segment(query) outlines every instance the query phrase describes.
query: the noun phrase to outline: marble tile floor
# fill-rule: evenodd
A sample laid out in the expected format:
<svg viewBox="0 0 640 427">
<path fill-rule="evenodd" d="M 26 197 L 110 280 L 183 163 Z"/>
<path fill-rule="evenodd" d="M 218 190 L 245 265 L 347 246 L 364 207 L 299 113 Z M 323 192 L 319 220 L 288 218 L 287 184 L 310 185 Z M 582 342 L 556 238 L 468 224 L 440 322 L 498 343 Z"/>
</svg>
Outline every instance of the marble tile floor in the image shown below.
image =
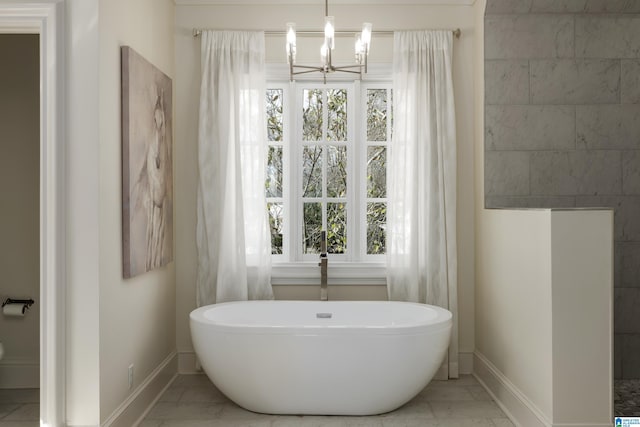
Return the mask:
<svg viewBox="0 0 640 427">
<path fill-rule="evenodd" d="M 263 427 L 340 427 L 435 426 L 512 427 L 513 425 L 492 401 L 490 397 L 472 376 L 463 376 L 458 380 L 444 381 L 434 381 L 413 400 L 403 407 L 391 413 L 370 417 L 273 416 L 251 413 L 236 406 L 220 393 L 204 375 L 179 375 L 147 415 L 140 426 L 145 427 L 256 426 Z M 0 389 L 0 427 L 37 427 L 39 423 L 39 389 Z M 640 416 L 640 380 L 616 380 L 614 394 L 616 416 Z"/>
<path fill-rule="evenodd" d="M 282 416 L 257 414 L 244 410 L 230 401 L 212 385 L 205 375 L 179 375 L 147 415 L 139 427 L 214 427 L 218 426 L 233 427 L 410 427 L 512 427 L 514 426 L 486 392 L 472 376 L 466 375 L 457 380 L 443 381 L 434 381 L 415 398 L 404 406 L 395 411 L 377 416 L 355 417 L 333 416 Z"/>
<path fill-rule="evenodd" d="M 39 389 L 0 389 L 0 427 L 39 427 Z"/>
</svg>

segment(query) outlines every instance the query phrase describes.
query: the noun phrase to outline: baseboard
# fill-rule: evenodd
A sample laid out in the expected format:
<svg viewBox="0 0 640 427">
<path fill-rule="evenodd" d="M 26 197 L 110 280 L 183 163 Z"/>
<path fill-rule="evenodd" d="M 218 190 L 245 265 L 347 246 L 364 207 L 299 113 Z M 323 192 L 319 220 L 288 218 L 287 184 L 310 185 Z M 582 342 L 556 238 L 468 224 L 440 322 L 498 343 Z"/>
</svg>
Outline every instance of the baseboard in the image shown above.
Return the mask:
<svg viewBox="0 0 640 427">
<path fill-rule="evenodd" d="M 516 426 L 537 427 L 550 427 L 551 424 L 537 407 L 506 377 L 482 354 L 477 351 L 474 354 L 474 375 L 495 401 L 507 415 Z"/>
<path fill-rule="evenodd" d="M 474 358 L 473 363 L 474 375 L 481 385 L 484 387 L 494 400 L 517 427 L 611 427 L 611 424 L 559 423 L 552 423 L 532 401 L 520 390 L 482 354 L 477 351 L 473 353 Z"/>
<path fill-rule="evenodd" d="M 22 359 L 12 359 L 4 358 L 0 364 L 0 389 L 34 388 L 40 388 L 40 366 L 39 361 L 26 360 Z"/>
<path fill-rule="evenodd" d="M 177 353 L 174 351 L 162 362 L 106 420 L 102 423 L 102 427 L 130 427 L 139 424 L 163 393 L 169 386 L 175 378 L 177 374 Z"/>
</svg>

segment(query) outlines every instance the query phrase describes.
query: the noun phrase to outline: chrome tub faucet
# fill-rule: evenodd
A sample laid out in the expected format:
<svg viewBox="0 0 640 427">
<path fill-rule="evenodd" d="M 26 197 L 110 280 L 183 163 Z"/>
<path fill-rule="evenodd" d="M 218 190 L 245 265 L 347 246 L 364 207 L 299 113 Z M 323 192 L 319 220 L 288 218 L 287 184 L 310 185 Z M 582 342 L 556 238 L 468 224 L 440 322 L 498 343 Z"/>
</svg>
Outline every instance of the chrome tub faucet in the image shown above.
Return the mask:
<svg viewBox="0 0 640 427">
<path fill-rule="evenodd" d="M 320 298 L 321 301 L 328 301 L 327 272 L 328 267 L 327 244 L 327 240 L 326 231 L 321 231 L 321 246 L 320 261 L 318 265 L 321 269 L 321 275 Z"/>
</svg>

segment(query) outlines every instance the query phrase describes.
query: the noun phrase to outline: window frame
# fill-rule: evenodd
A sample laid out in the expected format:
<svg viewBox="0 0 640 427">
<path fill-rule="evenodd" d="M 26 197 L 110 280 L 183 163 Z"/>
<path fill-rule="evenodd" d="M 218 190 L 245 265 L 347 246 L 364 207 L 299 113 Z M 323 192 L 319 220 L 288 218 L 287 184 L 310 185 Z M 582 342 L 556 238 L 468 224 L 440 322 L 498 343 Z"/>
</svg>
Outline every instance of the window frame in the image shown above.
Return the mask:
<svg viewBox="0 0 640 427">
<path fill-rule="evenodd" d="M 358 154 L 356 128 L 354 121 L 348 119 L 355 116 L 355 102 L 357 102 L 355 84 L 347 82 L 334 82 L 325 84 L 313 82 L 294 84 L 293 96 L 290 100 L 290 104 L 296 110 L 291 112 L 295 117 L 295 126 L 291 129 L 293 136 L 290 146 L 290 159 L 296 170 L 293 179 L 300 179 L 303 175 L 302 153 L 305 146 L 318 145 L 322 147 L 339 146 L 347 146 L 347 186 L 345 198 L 333 198 L 326 195 L 308 198 L 324 204 L 342 202 L 335 199 L 345 199 L 344 203 L 356 207 L 351 209 L 347 208 L 347 254 L 329 254 L 333 262 L 351 262 L 358 261 L 356 253 L 354 249 L 357 232 L 354 228 L 356 224 L 357 200 L 357 162 Z M 311 141 L 302 141 L 302 135 L 303 117 L 301 105 L 295 103 L 296 99 L 302 99 L 303 90 L 323 90 L 323 137 L 326 133 L 327 121 L 326 90 L 333 89 L 347 89 L 347 141 L 334 143 L 325 140 L 319 141 L 315 144 Z M 302 213 L 304 203 L 302 189 L 292 185 L 290 189 L 290 200 L 294 201 L 290 206 L 291 214 L 294 218 L 292 240 L 290 248 L 293 262 L 313 261 L 318 259 L 319 254 L 304 254 L 302 239 L 303 218 Z M 326 187 L 327 150 L 323 150 L 323 187 Z M 326 218 L 323 214 L 323 226 L 326 222 Z"/>
<path fill-rule="evenodd" d="M 347 229 L 348 255 L 329 254 L 329 285 L 386 285 L 386 255 L 366 255 L 366 219 L 367 187 L 366 173 L 367 147 L 374 145 L 388 145 L 389 140 L 383 144 L 378 141 L 369 143 L 366 139 L 366 88 L 391 90 L 391 73 L 382 72 L 378 78 L 360 82 L 328 78 L 326 85 L 318 79 L 306 78 L 291 82 L 282 78 L 282 74 L 277 78 L 269 78 L 265 89 L 281 89 L 283 94 L 283 141 L 279 143 L 268 142 L 269 146 L 278 145 L 283 147 L 283 203 L 288 207 L 283 214 L 284 229 L 282 254 L 272 254 L 272 285 L 319 285 L 318 254 L 302 254 L 302 208 L 301 189 L 296 188 L 294 180 L 302 176 L 302 144 L 296 143 L 302 122 L 301 104 L 296 105 L 296 96 L 301 96 L 304 89 L 350 88 L 347 101 L 348 132 L 347 153 L 347 173 L 350 178 L 347 184 L 347 203 L 352 203 L 354 208 L 348 210 Z M 391 130 L 389 121 L 387 127 L 389 134 Z M 322 116 L 326 118 L 326 109 Z"/>
<path fill-rule="evenodd" d="M 267 82 L 266 90 L 282 90 L 283 108 L 283 113 L 282 117 L 283 123 L 283 137 L 281 142 L 274 142 L 267 140 L 267 153 L 272 146 L 277 146 L 282 147 L 283 152 L 282 159 L 283 164 L 282 195 L 280 198 L 270 197 L 266 197 L 268 203 L 277 203 L 281 202 L 285 207 L 291 205 L 291 195 L 289 189 L 292 178 L 291 175 L 290 155 L 286 154 L 290 151 L 291 142 L 290 139 L 291 131 L 289 131 L 291 124 L 290 116 L 285 105 L 290 102 L 290 87 L 289 82 Z M 282 254 L 272 254 L 272 264 L 287 264 L 292 258 L 289 241 L 292 239 L 290 233 L 284 233 L 284 231 L 288 225 L 292 215 L 289 209 L 284 209 L 283 217 L 283 239 Z"/>
<path fill-rule="evenodd" d="M 388 155 L 392 134 L 392 113 L 387 115 L 386 131 L 387 136 L 385 141 L 368 141 L 367 134 L 367 104 L 367 89 L 385 89 L 387 94 L 387 109 L 392 108 L 390 92 L 393 85 L 391 81 L 382 82 L 380 81 L 369 81 L 361 83 L 360 92 L 360 104 L 363 109 L 362 113 L 358 117 L 359 122 L 358 127 L 360 133 L 358 141 L 361 146 L 361 153 L 358 159 L 360 163 L 359 168 L 360 187 L 359 190 L 359 200 L 361 204 L 359 211 L 359 220 L 361 231 L 359 235 L 361 248 L 365 248 L 362 253 L 363 257 L 363 261 L 368 262 L 386 264 L 386 250 L 384 254 L 366 254 L 367 242 L 367 220 L 366 216 L 367 210 L 367 203 L 372 202 L 372 203 L 379 202 L 388 204 L 388 192 L 384 198 L 369 198 L 367 192 L 367 181 L 366 177 L 367 169 L 367 156 L 368 148 L 374 146 L 383 146 L 387 148 L 386 155 Z M 389 248 L 385 245 L 385 250 Z"/>
</svg>

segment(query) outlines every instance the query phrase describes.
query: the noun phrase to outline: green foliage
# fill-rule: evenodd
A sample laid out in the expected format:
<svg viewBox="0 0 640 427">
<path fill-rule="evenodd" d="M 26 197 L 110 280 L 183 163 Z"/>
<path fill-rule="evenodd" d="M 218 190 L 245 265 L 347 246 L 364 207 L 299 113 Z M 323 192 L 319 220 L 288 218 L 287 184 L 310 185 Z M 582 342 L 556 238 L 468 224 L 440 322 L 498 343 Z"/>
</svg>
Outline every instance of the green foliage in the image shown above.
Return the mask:
<svg viewBox="0 0 640 427">
<path fill-rule="evenodd" d="M 347 176 L 348 151 L 346 145 L 348 128 L 347 105 L 347 89 L 303 89 L 302 105 L 302 159 L 302 179 L 301 186 L 303 201 L 303 253 L 316 254 L 320 252 L 321 231 L 326 223 L 328 252 L 336 254 L 347 253 Z M 368 141 L 376 141 L 381 144 L 367 146 L 367 166 L 366 170 L 367 190 L 366 215 L 367 223 L 366 236 L 366 254 L 385 254 L 386 248 L 386 160 L 387 125 L 392 118 L 390 92 L 385 89 L 368 89 L 366 96 L 367 107 L 366 132 Z M 283 140 L 283 91 L 279 89 L 268 89 L 266 97 L 268 139 L 271 144 L 268 154 L 267 178 L 265 182 L 266 196 L 272 198 L 281 198 L 283 194 L 283 149 L 280 144 Z M 268 202 L 269 220 L 272 239 L 272 253 L 281 254 L 283 250 L 283 205 L 281 200 Z M 333 201 L 317 201 L 322 197 L 332 197 Z M 326 125 L 323 121 L 323 114 L 326 119 Z M 323 183 L 323 173 L 326 179 Z"/>
<path fill-rule="evenodd" d="M 367 141 L 387 141 L 387 93 L 386 89 L 367 89 Z"/>
<path fill-rule="evenodd" d="M 386 211 L 387 205 L 383 202 L 378 202 L 374 203 L 367 203 L 367 254 L 382 254 L 386 253 Z"/>
<path fill-rule="evenodd" d="M 382 198 L 386 197 L 386 146 L 370 146 L 367 150 L 367 197 L 372 198 Z"/>
<path fill-rule="evenodd" d="M 347 187 L 347 146 L 329 146 L 327 154 L 328 159 L 327 180 L 327 197 L 343 198 L 346 197 Z"/>
<path fill-rule="evenodd" d="M 323 125 L 322 108 L 323 110 L 322 94 L 322 90 L 318 89 L 311 90 L 303 90 L 303 141 L 320 141 L 323 139 L 323 135 L 322 131 Z"/>
<path fill-rule="evenodd" d="M 283 141 L 283 89 L 267 89 L 266 94 L 267 140 L 271 143 L 278 143 Z M 281 146 L 270 145 L 268 152 L 265 185 L 265 194 L 267 198 L 273 198 L 282 197 L 283 185 L 283 150 Z M 267 205 L 269 224 L 271 235 L 272 254 L 283 254 L 283 203 L 269 203 Z"/>
<path fill-rule="evenodd" d="M 327 114 L 328 118 L 327 139 L 329 141 L 347 141 L 347 91 L 343 89 L 330 89 L 326 91 L 327 95 Z"/>
<path fill-rule="evenodd" d="M 303 231 L 303 253 L 310 253 L 315 254 L 320 253 L 321 245 L 322 217 L 322 203 L 303 203 L 303 216 L 304 220 Z"/>
<path fill-rule="evenodd" d="M 270 146 L 268 152 L 266 175 L 267 175 L 265 182 L 266 197 L 282 197 L 283 181 L 283 151 L 282 147 Z"/>
<path fill-rule="evenodd" d="M 306 146 L 303 150 L 303 178 L 302 197 L 321 197 L 323 192 L 322 183 L 322 147 L 318 146 Z"/>
<path fill-rule="evenodd" d="M 347 216 L 346 203 L 328 203 L 327 212 L 327 253 L 340 254 L 346 253 L 347 247 L 347 237 L 346 233 L 347 229 Z"/>
<path fill-rule="evenodd" d="M 283 205 L 280 203 L 267 203 L 268 216 L 271 235 L 272 254 L 283 254 Z"/>
<path fill-rule="evenodd" d="M 273 142 L 281 142 L 283 139 L 283 93 L 282 89 L 268 89 L 266 92 L 266 108 L 268 141 Z"/>
</svg>

